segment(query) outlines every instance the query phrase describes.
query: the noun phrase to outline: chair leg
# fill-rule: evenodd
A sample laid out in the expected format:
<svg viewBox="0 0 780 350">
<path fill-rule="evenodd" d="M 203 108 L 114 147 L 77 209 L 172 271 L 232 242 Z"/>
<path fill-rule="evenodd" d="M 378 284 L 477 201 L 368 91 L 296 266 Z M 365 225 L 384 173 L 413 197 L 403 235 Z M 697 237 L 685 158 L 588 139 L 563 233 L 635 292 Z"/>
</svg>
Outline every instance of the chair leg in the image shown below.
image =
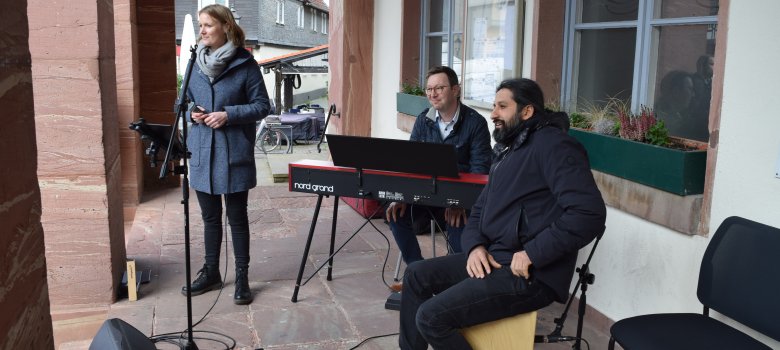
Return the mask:
<svg viewBox="0 0 780 350">
<path fill-rule="evenodd" d="M 610 337 L 610 339 L 608 345 L 608 350 L 614 350 L 615 340 L 614 338 Z"/>
<path fill-rule="evenodd" d="M 400 268 L 402 260 L 402 256 L 399 251 L 399 254 L 396 265 L 394 275 L 394 281 L 397 282 L 399 281 Z"/>
</svg>

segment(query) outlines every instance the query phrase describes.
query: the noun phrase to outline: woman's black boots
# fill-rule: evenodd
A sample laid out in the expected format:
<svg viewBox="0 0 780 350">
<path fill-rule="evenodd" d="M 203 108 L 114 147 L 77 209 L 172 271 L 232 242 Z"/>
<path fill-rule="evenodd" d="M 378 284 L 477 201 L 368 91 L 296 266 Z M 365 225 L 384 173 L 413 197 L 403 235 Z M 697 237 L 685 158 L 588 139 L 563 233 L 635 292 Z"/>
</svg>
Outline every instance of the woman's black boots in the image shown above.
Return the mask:
<svg viewBox="0 0 780 350">
<path fill-rule="evenodd" d="M 196 296 L 212 290 L 220 289 L 222 286 L 222 280 L 218 266 L 204 265 L 202 269 L 198 271 L 197 277 L 191 284 L 191 295 Z M 183 286 L 181 292 L 183 295 L 187 296 L 187 287 Z"/>
<path fill-rule="evenodd" d="M 250 304 L 253 300 L 252 294 L 249 286 L 248 279 L 248 267 L 237 267 L 236 270 L 235 291 L 234 296 L 234 304 L 243 305 Z"/>
</svg>

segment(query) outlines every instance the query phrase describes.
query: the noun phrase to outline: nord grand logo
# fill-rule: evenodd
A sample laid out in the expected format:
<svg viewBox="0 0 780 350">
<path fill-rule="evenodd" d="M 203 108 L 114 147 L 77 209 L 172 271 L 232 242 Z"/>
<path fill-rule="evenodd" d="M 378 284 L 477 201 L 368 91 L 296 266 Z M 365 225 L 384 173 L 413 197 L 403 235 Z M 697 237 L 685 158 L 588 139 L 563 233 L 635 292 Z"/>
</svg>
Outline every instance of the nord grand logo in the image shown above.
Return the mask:
<svg viewBox="0 0 780 350">
<path fill-rule="evenodd" d="M 295 182 L 294 185 L 295 189 L 317 192 L 324 192 L 333 193 L 334 191 L 334 186 L 329 186 L 307 183 L 299 183 Z"/>
</svg>

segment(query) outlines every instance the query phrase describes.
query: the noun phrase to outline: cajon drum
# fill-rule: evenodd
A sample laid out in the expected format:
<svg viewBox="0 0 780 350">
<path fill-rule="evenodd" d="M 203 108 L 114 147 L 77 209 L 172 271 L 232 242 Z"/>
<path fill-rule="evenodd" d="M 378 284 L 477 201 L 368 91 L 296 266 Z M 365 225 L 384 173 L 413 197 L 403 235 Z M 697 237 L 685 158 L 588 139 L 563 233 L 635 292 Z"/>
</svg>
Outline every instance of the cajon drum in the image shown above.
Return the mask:
<svg viewBox="0 0 780 350">
<path fill-rule="evenodd" d="M 534 311 L 502 319 L 473 326 L 461 330 L 461 332 L 473 349 L 478 350 L 532 350 L 534 345 L 535 328 L 537 319 L 537 312 Z"/>
</svg>

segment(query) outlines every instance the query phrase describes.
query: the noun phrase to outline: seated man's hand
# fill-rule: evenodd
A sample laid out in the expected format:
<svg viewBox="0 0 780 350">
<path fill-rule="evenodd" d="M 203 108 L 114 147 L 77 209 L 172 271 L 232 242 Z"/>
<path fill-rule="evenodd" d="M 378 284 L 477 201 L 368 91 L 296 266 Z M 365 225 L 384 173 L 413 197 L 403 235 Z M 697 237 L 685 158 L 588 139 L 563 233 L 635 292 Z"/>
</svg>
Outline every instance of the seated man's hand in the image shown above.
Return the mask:
<svg viewBox="0 0 780 350">
<path fill-rule="evenodd" d="M 398 217 L 403 217 L 407 206 L 406 203 L 400 202 L 391 202 L 386 210 L 386 220 L 396 222 Z"/>
<path fill-rule="evenodd" d="M 529 270 L 532 264 L 530 259 L 525 251 L 520 251 L 513 254 L 511 265 L 511 270 L 514 275 L 528 279 L 530 278 L 530 274 Z"/>
<path fill-rule="evenodd" d="M 445 209 L 445 219 L 448 225 L 452 227 L 460 227 L 462 223 L 463 225 L 467 224 L 466 210 L 462 208 L 449 208 L 449 207 Z"/>
<path fill-rule="evenodd" d="M 483 246 L 478 246 L 469 253 L 466 269 L 470 277 L 475 278 L 484 278 L 486 275 L 491 273 L 491 267 L 495 268 L 499 268 L 502 266 L 494 260 L 494 259 Z"/>
</svg>

